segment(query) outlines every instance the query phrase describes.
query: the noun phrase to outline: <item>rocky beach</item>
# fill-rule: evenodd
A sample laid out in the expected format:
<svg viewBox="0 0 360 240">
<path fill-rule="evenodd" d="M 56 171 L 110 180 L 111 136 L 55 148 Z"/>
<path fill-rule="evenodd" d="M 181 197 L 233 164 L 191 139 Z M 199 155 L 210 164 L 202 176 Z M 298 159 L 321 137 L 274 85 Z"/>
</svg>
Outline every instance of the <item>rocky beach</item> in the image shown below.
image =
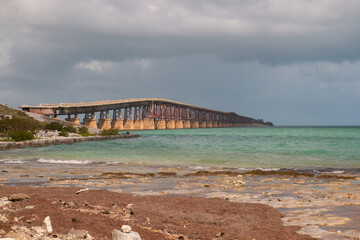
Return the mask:
<svg viewBox="0 0 360 240">
<path fill-rule="evenodd" d="M 52 164 L 43 162 L 27 164 L 1 163 L 1 186 L 0 190 L 1 204 L 1 236 L 16 239 L 82 239 L 88 234 L 93 239 L 111 239 L 111 234 L 114 229 L 120 229 L 123 224 L 128 225 L 144 239 L 296 239 L 359 239 L 360 183 L 360 174 L 351 171 L 338 173 L 331 171 L 326 172 L 278 171 L 236 171 L 232 169 L 221 169 L 193 170 L 181 167 L 145 166 L 122 164 L 91 163 L 82 165 L 72 164 Z M 47 215 L 51 219 L 53 230 L 51 234 L 38 229 Z M 29 197 L 21 201 L 9 201 L 12 194 L 25 194 Z M 75 230 L 84 235 L 73 236 Z"/>
</svg>

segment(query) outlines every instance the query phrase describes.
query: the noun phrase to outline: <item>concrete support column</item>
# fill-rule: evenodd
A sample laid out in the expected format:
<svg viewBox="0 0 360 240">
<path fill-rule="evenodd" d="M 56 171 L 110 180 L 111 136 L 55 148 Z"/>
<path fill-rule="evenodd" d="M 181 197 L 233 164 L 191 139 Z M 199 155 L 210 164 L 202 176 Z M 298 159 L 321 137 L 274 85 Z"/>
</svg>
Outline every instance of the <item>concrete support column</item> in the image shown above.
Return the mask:
<svg viewBox="0 0 360 240">
<path fill-rule="evenodd" d="M 143 120 L 134 120 L 134 129 L 137 130 L 142 130 L 143 128 Z"/>
<path fill-rule="evenodd" d="M 177 121 L 175 123 L 175 128 L 178 129 L 183 129 L 184 128 L 183 123 L 183 121 L 181 120 Z"/>
<path fill-rule="evenodd" d="M 212 128 L 217 128 L 218 126 L 217 122 L 212 122 Z"/>
<path fill-rule="evenodd" d="M 112 127 L 113 129 L 122 130 L 124 129 L 123 120 L 121 119 L 113 119 L 112 122 Z"/>
<path fill-rule="evenodd" d="M 199 121 L 192 121 L 191 124 L 191 128 L 199 128 Z"/>
<path fill-rule="evenodd" d="M 199 124 L 199 128 L 206 128 L 207 127 L 207 123 L 205 122 L 200 122 Z"/>
<path fill-rule="evenodd" d="M 212 122 L 207 122 L 206 125 L 207 128 L 212 128 L 213 126 L 212 127 Z"/>
<path fill-rule="evenodd" d="M 134 130 L 134 120 L 130 119 L 126 119 L 128 120 L 125 120 L 124 127 L 125 130 Z"/>
<path fill-rule="evenodd" d="M 105 118 L 107 119 L 99 119 L 99 129 L 105 130 L 107 129 L 111 129 L 111 119 L 109 118 Z"/>
<path fill-rule="evenodd" d="M 84 125 L 89 126 L 87 127 L 97 128 L 97 122 L 96 118 L 93 118 L 89 119 L 84 119 L 87 120 L 86 123 L 84 121 Z"/>
<path fill-rule="evenodd" d="M 191 128 L 191 123 L 188 119 L 187 121 L 184 121 L 183 126 L 183 128 L 187 129 Z"/>
<path fill-rule="evenodd" d="M 166 127 L 168 129 L 175 129 L 176 128 L 175 124 L 175 120 L 169 120 L 168 122 L 167 120 Z"/>
<path fill-rule="evenodd" d="M 143 129 L 150 130 L 155 130 L 155 122 L 153 118 L 149 119 L 143 119 Z"/>
<path fill-rule="evenodd" d="M 156 120 L 155 123 L 155 128 L 159 130 L 163 130 L 166 129 L 166 122 L 163 118 L 162 120 Z"/>
<path fill-rule="evenodd" d="M 80 119 L 78 118 L 67 118 L 64 120 L 71 122 L 75 124 L 80 124 Z"/>
</svg>

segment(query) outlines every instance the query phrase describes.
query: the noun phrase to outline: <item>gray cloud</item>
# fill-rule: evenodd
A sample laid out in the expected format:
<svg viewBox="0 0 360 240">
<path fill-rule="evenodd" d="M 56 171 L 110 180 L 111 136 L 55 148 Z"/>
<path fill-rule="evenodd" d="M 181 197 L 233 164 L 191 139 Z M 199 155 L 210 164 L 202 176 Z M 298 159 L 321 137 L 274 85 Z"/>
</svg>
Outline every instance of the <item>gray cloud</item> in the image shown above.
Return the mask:
<svg viewBox="0 0 360 240">
<path fill-rule="evenodd" d="M 265 119 L 280 124 L 359 124 L 359 112 L 355 106 L 360 101 L 360 54 L 359 1 L 322 0 L 316 1 L 257 0 L 231 1 L 224 0 L 192 1 L 120 1 L 80 0 L 71 2 L 51 0 L 41 1 L 12 0 L 3 2 L 0 11 L 0 100 L 15 106 L 25 103 L 36 104 L 40 102 L 69 102 L 136 97 L 163 97 Z"/>
</svg>

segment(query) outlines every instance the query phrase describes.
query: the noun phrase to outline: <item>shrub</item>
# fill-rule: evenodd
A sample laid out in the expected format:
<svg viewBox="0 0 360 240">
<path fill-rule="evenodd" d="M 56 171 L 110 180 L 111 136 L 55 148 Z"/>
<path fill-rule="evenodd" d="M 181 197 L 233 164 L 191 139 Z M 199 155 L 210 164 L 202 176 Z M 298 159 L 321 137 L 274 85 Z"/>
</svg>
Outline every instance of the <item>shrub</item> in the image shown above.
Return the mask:
<svg viewBox="0 0 360 240">
<path fill-rule="evenodd" d="M 51 130 L 56 131 L 54 130 L 61 131 L 63 127 L 60 123 L 54 122 L 49 123 L 51 124 L 46 124 L 45 129 Z"/>
<path fill-rule="evenodd" d="M 34 134 L 31 132 L 29 132 L 25 130 L 17 130 L 10 132 L 10 136 L 13 140 L 17 142 L 20 141 L 30 140 L 34 139 Z"/>
<path fill-rule="evenodd" d="M 62 129 L 59 134 L 59 136 L 68 137 L 69 136 L 68 132 L 64 129 Z"/>
<path fill-rule="evenodd" d="M 89 132 L 88 133 L 88 128 L 87 128 L 83 126 L 79 128 L 78 129 L 78 133 L 81 134 L 88 134 Z"/>
<path fill-rule="evenodd" d="M 101 134 L 103 136 L 114 135 L 118 135 L 118 130 L 116 129 L 106 129 L 108 130 L 103 130 Z"/>
<path fill-rule="evenodd" d="M 77 129 L 75 127 L 71 126 L 66 126 L 61 130 L 65 130 L 67 132 L 73 133 L 77 133 Z"/>
</svg>

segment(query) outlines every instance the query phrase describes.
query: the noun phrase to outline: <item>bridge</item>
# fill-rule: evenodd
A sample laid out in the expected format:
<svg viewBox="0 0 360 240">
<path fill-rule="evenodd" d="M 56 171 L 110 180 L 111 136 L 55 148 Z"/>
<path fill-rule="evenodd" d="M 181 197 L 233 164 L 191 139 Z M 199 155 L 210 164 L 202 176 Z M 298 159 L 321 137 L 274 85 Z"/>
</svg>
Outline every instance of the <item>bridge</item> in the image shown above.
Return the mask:
<svg viewBox="0 0 360 240">
<path fill-rule="evenodd" d="M 40 114 L 59 119 L 58 116 L 67 115 L 66 121 L 72 122 L 75 124 L 80 124 L 80 119 L 78 115 L 85 114 L 82 124 L 90 127 L 102 129 L 135 130 L 176 129 L 199 128 L 235 127 L 261 125 L 265 125 L 264 122 L 248 117 L 239 115 L 233 112 L 224 112 L 165 99 L 155 98 L 137 98 L 132 99 L 101 101 L 82 103 L 40 104 L 37 106 L 22 105 L 20 108 L 25 111 Z M 101 116 L 97 122 L 96 115 Z"/>
</svg>

